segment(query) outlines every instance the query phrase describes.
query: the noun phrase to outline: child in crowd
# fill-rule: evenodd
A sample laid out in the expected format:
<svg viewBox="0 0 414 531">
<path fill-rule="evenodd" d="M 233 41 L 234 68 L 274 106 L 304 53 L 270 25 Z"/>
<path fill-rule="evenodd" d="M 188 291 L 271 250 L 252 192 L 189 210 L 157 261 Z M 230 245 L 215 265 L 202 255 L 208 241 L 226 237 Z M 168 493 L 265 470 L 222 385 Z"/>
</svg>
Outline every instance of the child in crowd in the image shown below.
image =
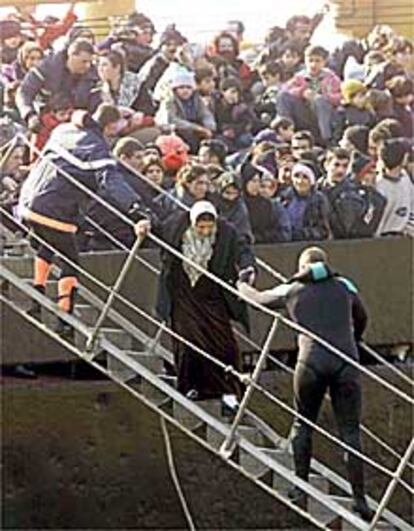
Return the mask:
<svg viewBox="0 0 414 531">
<path fill-rule="evenodd" d="M 217 181 L 217 190 L 219 198 L 217 203 L 218 213 L 230 223 L 232 223 L 243 240 L 250 244 L 254 241 L 250 220 L 249 212 L 242 196 L 242 189 L 240 179 L 235 172 L 228 171 L 221 173 Z"/>
<path fill-rule="evenodd" d="M 156 115 L 155 121 L 160 126 L 172 126 L 177 134 L 183 138 L 190 147 L 193 153 L 197 152 L 199 146 L 200 140 L 207 138 L 211 138 L 216 128 L 216 123 L 213 115 L 204 103 L 201 97 L 195 89 L 195 82 L 193 73 L 183 70 L 177 72 L 171 82 L 172 95 L 161 101 L 160 107 Z"/>
<path fill-rule="evenodd" d="M 340 79 L 333 71 L 325 67 L 329 54 L 322 46 L 309 46 L 305 51 L 305 69 L 298 73 L 290 80 L 286 84 L 278 99 L 278 114 L 293 119 L 296 129 L 303 129 L 312 128 L 323 143 L 328 143 L 332 137 L 332 118 L 335 108 L 339 105 L 341 97 L 340 86 Z"/>
<path fill-rule="evenodd" d="M 414 99 L 413 88 L 413 81 L 407 77 L 403 76 L 396 76 L 389 82 L 388 89 L 392 97 L 393 111 L 393 116 L 401 125 L 401 130 L 402 136 L 412 140 L 413 137 L 413 126 L 414 114 L 413 103 Z"/>
<path fill-rule="evenodd" d="M 257 69 L 263 86 L 263 91 L 256 99 L 254 110 L 257 116 L 264 126 L 268 126 L 275 117 L 276 116 L 277 102 L 277 98 L 283 82 L 284 80 L 284 71 L 283 64 L 279 61 L 264 63 Z"/>
<path fill-rule="evenodd" d="M 355 80 L 347 80 L 342 83 L 341 88 L 343 103 L 335 112 L 333 119 L 333 134 L 332 141 L 333 145 L 338 144 L 346 128 L 354 125 L 361 126 L 366 126 L 370 129 L 375 123 L 375 115 L 369 109 L 369 103 L 367 97 L 367 89 L 361 81 Z"/>
<path fill-rule="evenodd" d="M 32 161 L 36 160 L 38 155 L 37 150 L 43 149 L 53 130 L 59 125 L 63 123 L 70 122 L 73 110 L 73 106 L 71 100 L 64 95 L 58 94 L 51 97 L 48 103 L 40 116 L 41 127 L 38 133 L 34 135 L 34 143 L 36 150 L 33 150 L 31 157 Z"/>
<path fill-rule="evenodd" d="M 242 91 L 240 83 L 236 78 L 226 78 L 221 82 L 220 89 L 220 96 L 216 104 L 215 111 L 215 115 L 219 137 L 226 143 L 230 154 L 247 148 L 251 145 L 253 138 L 253 134 L 259 129 L 259 122 L 253 111 L 249 107 L 242 99 Z"/>
<path fill-rule="evenodd" d="M 287 221 L 285 216 L 282 220 L 278 215 L 280 212 L 276 210 L 271 200 L 261 195 L 261 181 L 263 176 L 267 171 L 249 164 L 242 170 L 243 194 L 249 213 L 255 244 L 275 243 L 285 240 L 288 230 L 282 223 Z"/>
</svg>

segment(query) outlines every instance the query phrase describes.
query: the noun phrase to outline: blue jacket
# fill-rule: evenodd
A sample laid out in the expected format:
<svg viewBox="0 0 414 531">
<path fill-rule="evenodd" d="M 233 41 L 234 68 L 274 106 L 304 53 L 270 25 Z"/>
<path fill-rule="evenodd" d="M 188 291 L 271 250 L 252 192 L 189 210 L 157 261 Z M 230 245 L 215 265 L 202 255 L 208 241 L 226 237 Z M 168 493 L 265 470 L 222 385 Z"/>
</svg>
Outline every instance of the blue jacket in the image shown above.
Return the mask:
<svg viewBox="0 0 414 531">
<path fill-rule="evenodd" d="M 80 183 L 125 213 L 132 214 L 139 210 L 139 198 L 127 183 L 112 156 L 108 145 L 97 123 L 91 120 L 88 127 L 80 128 L 70 123 L 58 126 L 53 132 L 45 148 L 44 156 L 33 168 L 23 186 L 19 200 L 19 211 L 23 218 L 66 232 L 76 232 L 83 211 L 91 197 L 74 184 L 62 173 L 58 171 L 57 167 L 74 178 Z"/>
<path fill-rule="evenodd" d="M 67 52 L 64 50 L 42 60 L 39 66 L 31 69 L 24 78 L 16 94 L 16 104 L 21 116 L 25 121 L 32 114 L 37 114 L 34 103 L 38 97 L 41 103 L 46 103 L 51 96 L 57 94 L 61 94 L 66 96 L 72 100 L 73 107 L 79 109 L 87 109 L 90 113 L 94 111 L 101 101 L 100 89 L 96 88 L 99 80 L 96 68 L 92 66 L 88 72 L 81 76 L 75 76 L 69 72 L 66 66 L 67 58 Z"/>
<path fill-rule="evenodd" d="M 328 202 L 324 195 L 320 192 L 313 190 L 306 200 L 306 204 L 303 216 L 302 224 L 299 228 L 292 225 L 292 239 L 295 241 L 307 241 L 327 239 L 330 235 L 329 218 L 329 207 Z M 283 206 L 288 209 L 290 204 L 297 196 L 296 191 L 290 186 L 282 195 L 280 199 Z"/>
</svg>

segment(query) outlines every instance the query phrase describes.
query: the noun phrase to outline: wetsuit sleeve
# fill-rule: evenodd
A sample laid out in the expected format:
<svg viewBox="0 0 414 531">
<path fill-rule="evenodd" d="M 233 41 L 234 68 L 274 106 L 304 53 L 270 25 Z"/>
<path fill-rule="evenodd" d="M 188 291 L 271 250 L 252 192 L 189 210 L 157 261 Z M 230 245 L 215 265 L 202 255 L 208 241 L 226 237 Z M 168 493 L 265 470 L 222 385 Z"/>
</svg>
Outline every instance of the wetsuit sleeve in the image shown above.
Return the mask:
<svg viewBox="0 0 414 531">
<path fill-rule="evenodd" d="M 239 283 L 238 286 L 239 292 L 245 297 L 250 299 L 257 304 L 265 305 L 270 305 L 274 309 L 280 309 L 285 307 L 288 296 L 293 286 L 289 284 L 282 284 L 269 290 L 259 291 L 245 283 Z"/>
<path fill-rule="evenodd" d="M 354 334 L 356 341 L 361 341 L 362 337 L 367 325 L 368 319 L 367 313 L 361 299 L 358 294 L 352 294 L 352 314 L 354 329 Z"/>
</svg>

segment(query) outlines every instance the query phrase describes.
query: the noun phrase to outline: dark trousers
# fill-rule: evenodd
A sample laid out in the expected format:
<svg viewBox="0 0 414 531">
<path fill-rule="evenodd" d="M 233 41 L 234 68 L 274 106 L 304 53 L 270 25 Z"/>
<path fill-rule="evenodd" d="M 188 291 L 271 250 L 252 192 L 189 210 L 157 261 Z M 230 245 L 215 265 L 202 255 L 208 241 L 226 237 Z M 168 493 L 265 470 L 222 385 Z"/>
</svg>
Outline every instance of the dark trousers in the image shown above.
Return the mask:
<svg viewBox="0 0 414 531">
<path fill-rule="evenodd" d="M 314 423 L 316 423 L 325 393 L 329 389 L 333 409 L 340 437 L 346 444 L 361 452 L 360 429 L 361 405 L 361 389 L 359 372 L 353 367 L 345 363 L 336 370 L 324 373 L 318 371 L 311 366 L 298 362 L 294 376 L 294 392 L 295 408 L 300 414 Z M 292 445 L 294 454 L 295 469 L 297 476 L 306 481 L 309 475 L 312 452 L 312 435 L 313 429 L 297 417 L 294 422 Z M 363 464 L 361 460 L 353 455 L 347 453 L 347 465 L 349 478 L 355 498 L 364 496 L 364 479 Z"/>
<path fill-rule="evenodd" d="M 31 238 L 31 245 L 35 250 L 38 257 L 49 263 L 53 263 L 55 255 L 54 248 L 65 257 L 67 257 L 72 263 L 78 264 L 79 256 L 77 242 L 75 234 L 58 231 L 42 225 L 32 223 L 31 227 L 36 235 L 47 243 L 48 245 L 42 243 L 34 237 Z M 61 272 L 60 278 L 69 277 L 79 277 L 78 272 L 75 267 L 71 265 L 68 261 L 59 257 Z"/>
</svg>

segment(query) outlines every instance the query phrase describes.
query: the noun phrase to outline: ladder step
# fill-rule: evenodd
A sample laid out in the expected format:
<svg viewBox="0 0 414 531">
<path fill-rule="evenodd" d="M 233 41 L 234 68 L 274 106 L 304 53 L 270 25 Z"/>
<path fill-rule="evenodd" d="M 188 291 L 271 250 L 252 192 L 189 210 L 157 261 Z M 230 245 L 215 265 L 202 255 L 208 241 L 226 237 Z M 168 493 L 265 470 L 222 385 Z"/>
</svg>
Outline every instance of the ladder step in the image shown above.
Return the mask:
<svg viewBox="0 0 414 531">
<path fill-rule="evenodd" d="M 100 331 L 103 337 L 118 347 L 122 349 L 130 349 L 132 346 L 132 338 L 128 333 L 123 330 L 118 329 L 114 328 L 109 328 L 104 327 Z"/>
<path fill-rule="evenodd" d="M 204 423 L 198 418 L 198 417 L 185 407 L 178 403 L 174 401 L 173 404 L 173 416 L 183 425 L 191 430 L 194 430 Z"/>
<path fill-rule="evenodd" d="M 152 354 L 148 354 L 147 352 L 143 351 L 127 350 L 122 351 L 133 360 L 155 373 L 159 373 L 162 371 L 164 364 L 162 358 L 156 355 Z"/>
<path fill-rule="evenodd" d="M 157 376 L 166 383 L 175 389 L 177 389 L 178 381 L 176 376 L 164 374 L 158 374 Z"/>
<path fill-rule="evenodd" d="M 330 494 L 330 483 L 328 479 L 318 474 L 310 474 L 309 479 L 309 484 L 313 486 L 316 489 L 320 491 L 325 494 Z"/>
<path fill-rule="evenodd" d="M 307 503 L 307 510 L 314 518 L 318 520 L 325 525 L 331 527 L 331 529 L 334 525 L 336 529 L 342 529 L 336 525 L 341 526 L 342 519 L 333 511 L 328 508 L 317 500 L 313 498 L 309 497 Z"/>
<path fill-rule="evenodd" d="M 110 354 L 106 352 L 107 360 L 107 369 L 111 375 L 116 377 L 125 383 L 126 382 L 133 379 L 136 375 L 136 372 L 130 368 L 121 361 L 116 358 Z"/>
<path fill-rule="evenodd" d="M 239 463 L 244 469 L 255 477 L 259 478 L 270 471 L 269 467 L 268 467 L 263 463 L 247 452 L 240 448 L 239 451 Z"/>
</svg>

